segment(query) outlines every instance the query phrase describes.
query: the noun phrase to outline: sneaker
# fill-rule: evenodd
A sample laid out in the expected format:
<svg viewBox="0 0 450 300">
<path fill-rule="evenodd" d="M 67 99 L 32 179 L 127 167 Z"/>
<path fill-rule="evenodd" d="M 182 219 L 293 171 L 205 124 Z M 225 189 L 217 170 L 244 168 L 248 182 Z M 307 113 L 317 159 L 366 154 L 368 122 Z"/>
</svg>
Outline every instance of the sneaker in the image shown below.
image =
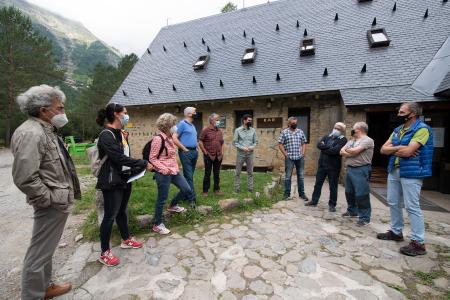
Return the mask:
<svg viewBox="0 0 450 300">
<path fill-rule="evenodd" d="M 357 226 L 362 227 L 367 226 L 371 223 L 366 221 L 360 220 L 358 220 L 356 224 Z"/>
<path fill-rule="evenodd" d="M 348 212 L 346 212 L 342 214 L 342 217 L 355 218 L 359 217 L 358 216 L 357 214 L 351 214 Z"/>
<path fill-rule="evenodd" d="M 427 253 L 425 248 L 425 244 L 416 242 L 418 241 L 411 240 L 411 242 L 406 246 L 404 246 L 400 248 L 400 252 L 405 255 L 411 256 L 424 255 Z"/>
<path fill-rule="evenodd" d="M 317 203 L 309 202 L 305 203 L 305 206 L 309 206 L 316 207 L 317 205 Z"/>
<path fill-rule="evenodd" d="M 113 255 L 111 251 L 112 250 L 108 250 L 104 252 L 103 252 L 100 257 L 99 260 L 101 263 L 109 267 L 117 266 L 120 262 L 119 258 Z"/>
<path fill-rule="evenodd" d="M 217 196 L 221 196 L 225 195 L 225 193 L 220 191 L 220 190 L 216 191 L 213 193 Z"/>
<path fill-rule="evenodd" d="M 204 192 L 201 194 L 205 197 L 208 197 L 208 192 Z"/>
<path fill-rule="evenodd" d="M 135 240 L 134 237 L 130 237 L 130 238 L 122 242 L 120 247 L 123 249 L 137 249 L 142 247 L 143 245 L 143 243 Z"/>
<path fill-rule="evenodd" d="M 329 206 L 329 212 L 336 212 L 336 208 L 333 206 Z"/>
<path fill-rule="evenodd" d="M 378 233 L 376 237 L 381 240 L 391 240 L 395 241 L 400 242 L 404 240 L 402 233 L 398 234 L 398 235 L 393 232 L 394 231 L 389 230 L 385 233 Z"/>
<path fill-rule="evenodd" d="M 170 206 L 167 210 L 170 212 L 181 213 L 185 211 L 186 209 L 183 207 L 176 205 L 174 206 Z"/>
<path fill-rule="evenodd" d="M 170 233 L 171 231 L 165 227 L 165 226 L 162 222 L 160 225 L 156 225 L 154 224 L 152 228 L 153 231 L 162 235 L 166 235 Z"/>
<path fill-rule="evenodd" d="M 302 196 L 298 196 L 305 201 L 309 201 L 309 198 L 305 195 L 300 195 Z"/>
</svg>

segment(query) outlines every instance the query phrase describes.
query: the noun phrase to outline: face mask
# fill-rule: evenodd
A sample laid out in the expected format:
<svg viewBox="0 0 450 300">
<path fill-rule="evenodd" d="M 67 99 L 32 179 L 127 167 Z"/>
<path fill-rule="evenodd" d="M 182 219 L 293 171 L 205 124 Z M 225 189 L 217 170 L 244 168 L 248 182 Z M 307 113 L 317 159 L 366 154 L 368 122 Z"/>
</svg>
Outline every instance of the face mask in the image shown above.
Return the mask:
<svg viewBox="0 0 450 300">
<path fill-rule="evenodd" d="M 215 123 L 215 127 L 218 128 L 220 125 L 220 121 L 216 121 Z"/>
<path fill-rule="evenodd" d="M 339 130 L 335 129 L 333 129 L 330 135 L 331 136 L 335 137 L 339 137 L 341 134 L 341 132 Z"/>
<path fill-rule="evenodd" d="M 51 121 L 52 125 L 53 125 L 57 128 L 61 128 L 62 127 L 68 123 L 68 119 L 65 113 L 63 114 L 58 114 L 53 116 L 50 121 Z"/>
<path fill-rule="evenodd" d="M 292 129 L 296 129 L 297 128 L 297 124 L 291 124 L 290 127 Z"/>
<path fill-rule="evenodd" d="M 170 130 L 170 134 L 171 133 L 173 134 L 177 132 L 177 126 L 173 126 Z"/>
<path fill-rule="evenodd" d="M 248 127 L 252 127 L 252 122 L 248 122 L 247 125 Z"/>
<path fill-rule="evenodd" d="M 127 125 L 129 121 L 129 115 L 123 115 L 120 119 L 121 124 L 123 127 Z"/>
<path fill-rule="evenodd" d="M 411 119 L 411 114 L 409 114 L 407 115 L 401 116 L 397 115 L 396 118 L 396 124 L 401 125 L 405 123 Z"/>
<path fill-rule="evenodd" d="M 355 136 L 355 132 L 356 133 L 354 129 L 351 130 L 351 135 L 352 137 Z"/>
</svg>

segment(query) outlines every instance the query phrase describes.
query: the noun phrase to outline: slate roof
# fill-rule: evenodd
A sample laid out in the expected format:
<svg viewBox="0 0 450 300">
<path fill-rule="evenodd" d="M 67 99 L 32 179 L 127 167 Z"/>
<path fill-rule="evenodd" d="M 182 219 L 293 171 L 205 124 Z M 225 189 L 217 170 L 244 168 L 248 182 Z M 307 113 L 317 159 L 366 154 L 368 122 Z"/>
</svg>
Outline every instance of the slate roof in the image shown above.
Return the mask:
<svg viewBox="0 0 450 300">
<path fill-rule="evenodd" d="M 393 12 L 394 1 L 376 0 L 360 3 L 356 0 L 281 0 L 274 2 L 174 25 L 163 27 L 148 48 L 150 53 L 145 52 L 111 100 L 128 106 L 138 105 L 227 99 L 320 91 L 341 90 L 345 105 L 365 104 L 364 93 L 383 91 L 388 94 L 389 86 L 397 87 L 396 91 L 410 93 L 424 100 L 438 100 L 434 97 L 416 92 L 409 87 L 434 57 L 450 34 L 450 4 L 439 0 L 398 0 Z M 370 48 L 367 38 L 367 30 L 384 27 L 391 41 L 390 47 Z M 309 37 L 315 38 L 316 47 L 315 56 L 299 57 L 299 44 L 306 28 Z M 252 47 L 251 39 L 254 38 L 257 54 L 254 64 L 241 65 L 241 59 L 246 48 Z M 205 70 L 194 71 L 192 67 L 198 57 L 207 54 L 211 56 Z M 370 100 L 374 103 L 392 102 L 398 99 L 379 97 L 372 93 Z M 363 64 L 367 64 L 367 72 L 360 73 Z M 371 26 L 375 16 L 378 25 Z M 326 67 L 329 76 L 322 76 Z M 428 18 L 423 17 L 428 8 Z M 281 80 L 275 80 L 278 72 Z M 221 79 L 224 85 L 218 85 Z M 335 21 L 336 12 L 339 18 Z M 245 29 L 246 37 L 242 36 Z M 252 82 L 255 75 L 256 83 Z"/>
</svg>

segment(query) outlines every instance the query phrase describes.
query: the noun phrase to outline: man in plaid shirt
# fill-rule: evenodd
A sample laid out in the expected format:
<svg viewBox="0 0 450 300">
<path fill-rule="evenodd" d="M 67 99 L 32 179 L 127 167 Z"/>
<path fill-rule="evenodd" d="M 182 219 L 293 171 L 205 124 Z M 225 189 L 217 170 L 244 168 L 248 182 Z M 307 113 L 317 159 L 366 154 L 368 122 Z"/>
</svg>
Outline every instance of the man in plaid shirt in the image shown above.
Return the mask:
<svg viewBox="0 0 450 300">
<path fill-rule="evenodd" d="M 291 178 L 294 166 L 296 167 L 298 191 L 299 197 L 308 202 L 308 199 L 304 190 L 304 158 L 306 147 L 306 138 L 302 130 L 296 127 L 298 121 L 296 117 L 290 117 L 288 120 L 288 127 L 282 131 L 278 140 L 280 150 L 285 157 L 285 184 L 284 199 L 290 198 L 291 188 Z"/>
</svg>

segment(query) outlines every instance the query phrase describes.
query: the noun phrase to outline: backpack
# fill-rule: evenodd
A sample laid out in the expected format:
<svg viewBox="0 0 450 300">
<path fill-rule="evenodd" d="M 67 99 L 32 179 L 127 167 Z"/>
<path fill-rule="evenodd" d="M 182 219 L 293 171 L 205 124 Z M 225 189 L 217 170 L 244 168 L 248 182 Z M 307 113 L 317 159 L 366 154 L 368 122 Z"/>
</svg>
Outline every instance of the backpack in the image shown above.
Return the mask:
<svg viewBox="0 0 450 300">
<path fill-rule="evenodd" d="M 146 143 L 142 151 L 142 153 L 143 159 L 148 161 L 149 159 L 150 154 L 151 150 L 151 144 L 154 137 L 150 140 L 150 141 Z M 165 146 L 165 141 L 161 134 L 156 135 L 159 136 L 161 139 L 161 146 L 158 153 L 157 158 L 158 160 L 165 149 L 166 155 L 168 155 L 167 149 Z"/>
<path fill-rule="evenodd" d="M 100 170 L 102 166 L 108 158 L 106 154 L 100 161 L 99 157 L 99 153 L 97 145 L 98 141 L 98 137 L 95 141 L 95 145 L 87 149 L 86 151 L 90 162 L 91 172 L 93 176 L 98 177 Z M 107 129 L 106 129 L 101 132 L 100 131 L 99 137 L 103 132 L 107 131 L 111 133 L 113 136 L 115 140 L 116 138 L 113 132 Z"/>
</svg>

